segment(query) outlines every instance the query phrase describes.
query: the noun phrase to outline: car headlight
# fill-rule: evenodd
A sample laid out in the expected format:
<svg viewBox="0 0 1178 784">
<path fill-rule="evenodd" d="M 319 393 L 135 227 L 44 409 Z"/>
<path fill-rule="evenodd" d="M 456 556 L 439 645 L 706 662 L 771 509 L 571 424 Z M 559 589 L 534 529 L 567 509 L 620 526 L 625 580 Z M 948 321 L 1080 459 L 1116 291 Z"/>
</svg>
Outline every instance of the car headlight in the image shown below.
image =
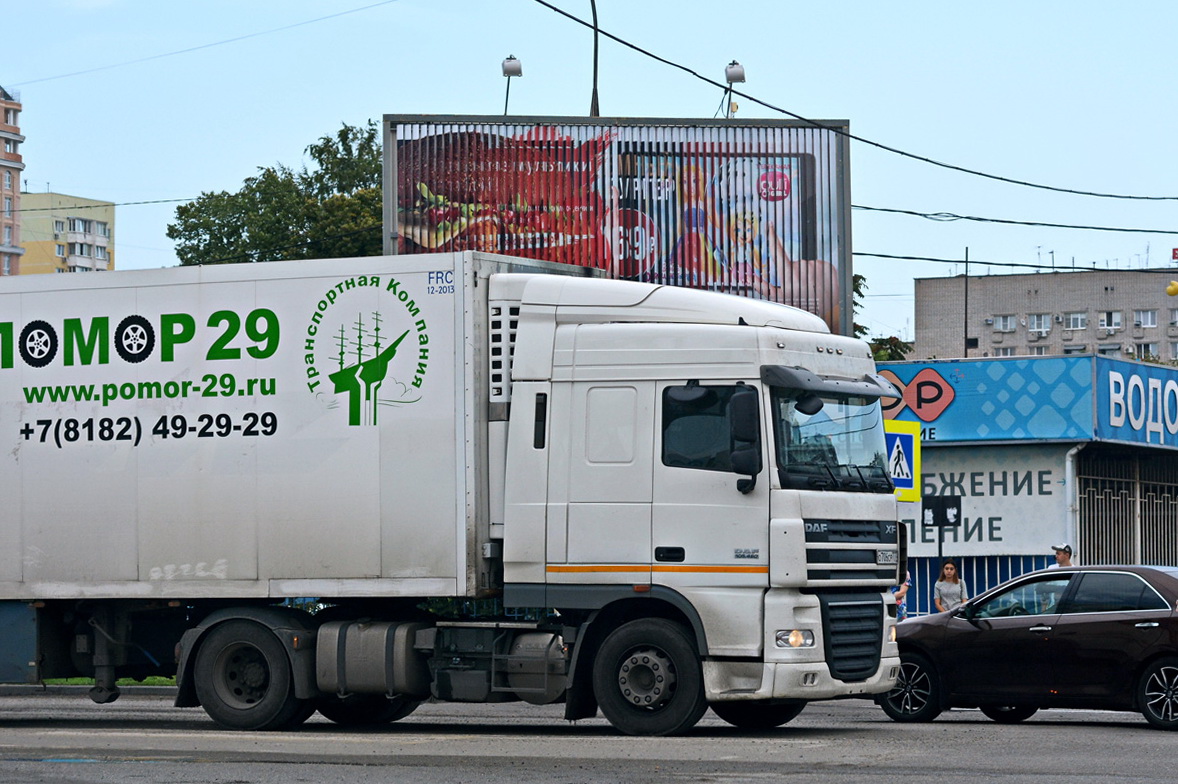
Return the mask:
<svg viewBox="0 0 1178 784">
<path fill-rule="evenodd" d="M 806 648 L 813 647 L 815 643 L 815 637 L 812 631 L 808 630 L 792 629 L 794 630 L 778 630 L 776 633 L 776 646 L 780 648 Z"/>
</svg>

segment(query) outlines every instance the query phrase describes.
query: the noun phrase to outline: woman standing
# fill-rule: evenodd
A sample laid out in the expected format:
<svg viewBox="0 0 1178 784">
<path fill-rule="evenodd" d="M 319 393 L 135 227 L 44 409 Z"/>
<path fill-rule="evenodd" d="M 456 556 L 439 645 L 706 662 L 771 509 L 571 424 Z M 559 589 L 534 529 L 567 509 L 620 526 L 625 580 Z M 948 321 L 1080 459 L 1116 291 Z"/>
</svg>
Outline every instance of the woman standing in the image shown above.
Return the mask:
<svg viewBox="0 0 1178 784">
<path fill-rule="evenodd" d="M 941 612 L 952 610 L 963 604 L 968 598 L 968 593 L 966 585 L 961 579 L 955 563 L 951 560 L 946 560 L 942 566 L 939 578 L 934 587 L 934 600 L 937 610 Z"/>
</svg>

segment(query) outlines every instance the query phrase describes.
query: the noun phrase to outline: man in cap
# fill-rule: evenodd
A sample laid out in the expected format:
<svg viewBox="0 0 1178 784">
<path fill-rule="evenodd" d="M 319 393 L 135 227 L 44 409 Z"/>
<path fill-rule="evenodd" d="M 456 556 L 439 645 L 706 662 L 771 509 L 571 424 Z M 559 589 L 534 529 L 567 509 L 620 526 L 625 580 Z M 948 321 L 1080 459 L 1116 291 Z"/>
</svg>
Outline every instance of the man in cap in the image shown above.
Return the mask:
<svg viewBox="0 0 1178 784">
<path fill-rule="evenodd" d="M 1055 545 L 1052 546 L 1056 562 L 1047 568 L 1069 567 L 1073 566 L 1071 559 L 1073 552 L 1072 547 L 1066 543 Z"/>
</svg>

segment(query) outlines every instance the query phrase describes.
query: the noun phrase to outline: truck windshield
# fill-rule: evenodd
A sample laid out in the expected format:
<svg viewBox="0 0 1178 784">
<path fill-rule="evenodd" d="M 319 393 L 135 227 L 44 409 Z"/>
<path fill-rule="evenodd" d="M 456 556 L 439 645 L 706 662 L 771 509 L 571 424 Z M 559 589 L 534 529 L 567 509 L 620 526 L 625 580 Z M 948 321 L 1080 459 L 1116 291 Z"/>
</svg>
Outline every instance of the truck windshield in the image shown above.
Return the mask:
<svg viewBox="0 0 1178 784">
<path fill-rule="evenodd" d="M 791 389 L 774 389 L 772 397 L 776 443 L 776 457 L 782 486 L 789 488 L 891 493 L 893 486 L 886 468 L 885 444 L 882 413 L 877 398 L 851 395 L 816 395 Z M 803 411 L 814 411 L 820 399 L 822 406 L 814 413 L 808 414 Z"/>
</svg>

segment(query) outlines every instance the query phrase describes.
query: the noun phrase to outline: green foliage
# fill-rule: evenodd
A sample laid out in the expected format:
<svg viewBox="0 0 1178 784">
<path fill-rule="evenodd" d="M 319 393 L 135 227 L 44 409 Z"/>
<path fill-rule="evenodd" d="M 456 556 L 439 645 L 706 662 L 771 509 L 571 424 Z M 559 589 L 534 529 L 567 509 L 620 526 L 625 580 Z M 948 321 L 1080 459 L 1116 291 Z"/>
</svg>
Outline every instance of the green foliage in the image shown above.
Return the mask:
<svg viewBox="0 0 1178 784">
<path fill-rule="evenodd" d="M 381 151 L 378 125 L 370 120 L 365 127 L 344 126 L 333 136 L 325 136 L 305 149 L 315 166 L 296 171 L 281 165 L 260 168 L 258 174 L 245 180 L 239 192 L 204 193 L 194 201 L 176 208 L 176 221 L 167 227 L 167 237 L 177 241 L 176 250 L 183 265 L 374 255 L 381 253 Z"/>
<path fill-rule="evenodd" d="M 868 340 L 875 362 L 903 360 L 912 349 L 912 343 L 903 341 L 894 335 L 890 337 L 878 337 Z"/>
</svg>

